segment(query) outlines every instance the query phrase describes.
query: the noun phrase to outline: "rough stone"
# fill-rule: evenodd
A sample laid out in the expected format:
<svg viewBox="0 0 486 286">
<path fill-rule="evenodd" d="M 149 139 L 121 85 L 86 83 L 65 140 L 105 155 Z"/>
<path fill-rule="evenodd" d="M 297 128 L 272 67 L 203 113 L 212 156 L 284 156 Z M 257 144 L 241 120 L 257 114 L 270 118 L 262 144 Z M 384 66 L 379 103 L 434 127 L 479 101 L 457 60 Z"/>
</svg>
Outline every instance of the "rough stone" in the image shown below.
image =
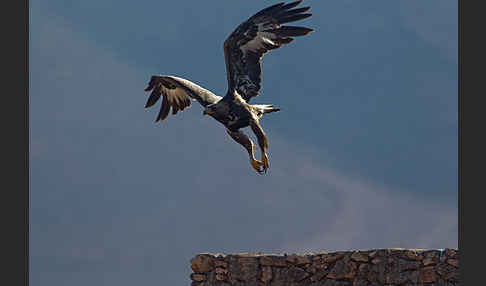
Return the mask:
<svg viewBox="0 0 486 286">
<path fill-rule="evenodd" d="M 420 265 L 420 262 L 418 261 L 411 261 L 402 259 L 398 259 L 397 269 L 399 273 L 400 272 L 401 272 L 409 270 L 415 270 L 419 269 Z"/>
<path fill-rule="evenodd" d="M 344 253 L 339 253 L 335 254 L 327 254 L 324 256 L 323 257 L 323 261 L 326 263 L 331 263 L 335 262 L 340 259 L 341 259 L 345 256 Z"/>
<path fill-rule="evenodd" d="M 204 274 L 200 274 L 192 273 L 190 277 L 191 279 L 191 280 L 200 282 L 206 280 L 206 276 Z"/>
<path fill-rule="evenodd" d="M 256 259 L 255 257 L 241 256 L 243 257 L 238 257 L 238 263 L 245 264 L 249 263 L 253 263 L 257 260 Z"/>
<path fill-rule="evenodd" d="M 368 256 L 364 255 L 358 251 L 354 252 L 353 253 L 351 256 L 351 259 L 355 260 L 353 261 L 362 262 L 368 262 L 369 259 Z"/>
<path fill-rule="evenodd" d="M 228 272 L 228 270 L 221 268 L 216 268 L 215 270 L 216 274 L 227 274 Z"/>
<path fill-rule="evenodd" d="M 436 281 L 436 273 L 434 267 L 426 267 L 422 269 L 421 269 L 419 273 L 419 281 L 417 282 L 424 283 L 432 283 Z"/>
<path fill-rule="evenodd" d="M 210 272 L 213 268 L 213 264 L 214 258 L 208 255 L 203 254 L 199 255 L 198 255 L 192 259 L 191 258 L 190 264 L 191 262 L 191 268 L 196 272 L 204 273 L 205 272 Z"/>
<path fill-rule="evenodd" d="M 437 260 L 433 258 L 424 258 L 424 260 L 422 262 L 424 266 L 428 266 L 437 264 Z"/>
<path fill-rule="evenodd" d="M 459 286 L 459 251 L 452 249 L 442 251 L 438 250 L 394 249 L 379 249 L 377 250 L 355 251 L 344 251 L 332 253 L 309 254 L 301 255 L 297 254 L 285 255 L 246 254 L 222 255 L 201 254 L 191 259 L 191 268 L 195 272 L 191 274 L 192 286 L 275 286 L 284 285 L 293 286 L 399 286 Z"/>
<path fill-rule="evenodd" d="M 222 281 L 226 280 L 226 276 L 221 274 L 216 274 L 215 276 L 216 280 L 221 281 Z"/>
<path fill-rule="evenodd" d="M 413 271 L 409 273 L 409 277 L 408 278 L 411 283 L 416 284 L 418 283 L 419 277 L 419 271 Z"/>
<path fill-rule="evenodd" d="M 447 259 L 446 263 L 447 262 L 450 266 L 451 265 L 455 267 L 459 267 L 459 261 L 456 259 Z"/>
<path fill-rule="evenodd" d="M 346 260 L 348 261 L 340 260 L 336 262 L 336 263 L 327 276 L 327 278 L 336 279 L 334 280 L 349 279 L 353 279 L 356 274 L 356 264 L 352 261 Z"/>
<path fill-rule="evenodd" d="M 311 275 L 299 267 L 294 266 L 290 266 L 288 270 L 288 276 L 291 281 L 299 282 L 304 279 Z"/>
<path fill-rule="evenodd" d="M 444 250 L 446 256 L 450 258 L 456 258 L 457 252 L 456 250 L 447 248 L 446 250 L 445 248 L 445 252 Z"/>
<path fill-rule="evenodd" d="M 379 250 L 375 250 L 369 253 L 369 257 L 372 258 L 378 257 L 382 257 L 386 255 L 386 250 L 384 249 L 377 249 Z"/>
<path fill-rule="evenodd" d="M 355 279 L 353 282 L 352 286 L 365 286 L 369 285 L 367 280 L 363 279 Z"/>
<path fill-rule="evenodd" d="M 375 258 L 370 262 L 373 264 L 378 264 L 383 260 L 379 258 Z"/>
<path fill-rule="evenodd" d="M 227 268 L 228 267 L 228 263 L 224 261 L 216 260 L 214 263 L 215 267 Z"/>
<path fill-rule="evenodd" d="M 309 264 L 311 263 L 311 259 L 307 256 L 298 255 L 294 254 L 287 256 L 286 260 L 291 263 L 295 264 L 296 265 L 302 265 Z"/>
<path fill-rule="evenodd" d="M 349 282 L 345 281 L 339 281 L 328 279 L 328 281 L 327 279 L 323 285 L 324 286 L 351 286 L 351 284 Z"/>
<path fill-rule="evenodd" d="M 456 271 L 451 271 L 453 272 L 448 272 L 444 277 L 445 280 L 455 283 L 459 282 L 459 273 Z"/>
<path fill-rule="evenodd" d="M 408 250 L 407 252 L 406 250 L 406 255 L 408 259 L 415 260 L 419 261 L 423 259 L 424 257 L 416 252 L 415 250 Z"/>
<path fill-rule="evenodd" d="M 329 270 L 325 269 L 324 269 L 316 272 L 310 279 L 310 280 L 314 282 L 315 281 L 319 281 L 321 280 L 329 274 Z"/>
<path fill-rule="evenodd" d="M 254 257 L 239 257 L 232 261 L 229 265 L 228 271 L 228 275 L 230 278 L 232 280 L 246 281 L 250 283 L 256 283 L 257 279 L 258 264 L 258 260 Z"/>
<path fill-rule="evenodd" d="M 261 281 L 265 283 L 267 283 L 271 281 L 272 279 L 272 268 L 269 266 L 263 266 L 262 269 Z"/>
<path fill-rule="evenodd" d="M 366 275 L 364 274 L 368 273 L 369 269 L 369 265 L 364 263 L 360 265 L 359 268 L 359 274 L 362 275 Z"/>
<path fill-rule="evenodd" d="M 287 266 L 287 263 L 285 257 L 275 256 L 264 256 L 260 258 L 260 263 L 263 265 L 268 266 L 272 266 L 283 267 Z"/>
</svg>

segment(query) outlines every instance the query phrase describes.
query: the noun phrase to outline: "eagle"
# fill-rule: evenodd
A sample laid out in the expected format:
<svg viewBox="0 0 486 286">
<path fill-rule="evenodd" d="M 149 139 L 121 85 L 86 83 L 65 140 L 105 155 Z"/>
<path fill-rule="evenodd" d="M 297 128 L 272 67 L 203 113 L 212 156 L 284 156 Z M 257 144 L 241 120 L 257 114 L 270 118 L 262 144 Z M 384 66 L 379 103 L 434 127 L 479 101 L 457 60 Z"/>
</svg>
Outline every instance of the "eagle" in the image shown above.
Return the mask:
<svg viewBox="0 0 486 286">
<path fill-rule="evenodd" d="M 303 36 L 308 34 L 314 30 L 304 27 L 282 25 L 310 17 L 312 14 L 306 13 L 311 7 L 296 8 L 303 0 L 287 3 L 282 2 L 268 7 L 258 12 L 237 27 L 224 42 L 224 52 L 228 86 L 227 93 L 222 97 L 215 94 L 188 80 L 179 77 L 168 75 L 152 75 L 145 92 L 151 92 L 144 108 L 152 107 L 162 96 L 162 101 L 156 122 L 160 122 L 168 117 L 171 107 L 173 116 L 191 105 L 191 100 L 198 101 L 204 108 L 203 115 L 208 115 L 225 126 L 226 130 L 230 137 L 245 148 L 249 155 L 250 165 L 258 174 L 265 174 L 270 166 L 267 152 L 269 141 L 260 123 L 262 116 L 266 114 L 280 111 L 280 109 L 271 104 L 249 104 L 251 99 L 258 96 L 261 88 L 261 63 L 263 55 L 268 51 L 276 49 L 293 41 L 293 37 Z M 261 153 L 261 160 L 255 159 L 255 144 L 241 129 L 249 126 L 257 138 Z"/>
</svg>

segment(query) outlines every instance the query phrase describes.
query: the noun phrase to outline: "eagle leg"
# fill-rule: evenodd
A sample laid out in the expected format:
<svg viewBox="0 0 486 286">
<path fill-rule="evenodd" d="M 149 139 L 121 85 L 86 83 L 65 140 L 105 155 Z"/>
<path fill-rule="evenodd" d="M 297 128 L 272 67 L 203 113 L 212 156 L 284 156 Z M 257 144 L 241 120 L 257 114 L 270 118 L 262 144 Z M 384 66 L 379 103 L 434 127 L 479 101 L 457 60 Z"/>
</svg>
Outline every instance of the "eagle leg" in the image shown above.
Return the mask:
<svg viewBox="0 0 486 286">
<path fill-rule="evenodd" d="M 252 130 L 257 138 L 259 146 L 261 150 L 262 159 L 261 159 L 263 170 L 266 174 L 268 167 L 269 169 L 269 163 L 268 156 L 266 152 L 268 148 L 268 140 L 264 131 L 259 123 L 257 119 L 254 119 L 250 121 L 250 125 L 252 129 Z"/>
<path fill-rule="evenodd" d="M 265 169 L 264 168 L 264 163 L 261 161 L 255 159 L 254 154 L 254 144 L 252 141 L 246 134 L 239 130 L 235 132 L 232 131 L 228 129 L 226 129 L 226 131 L 231 137 L 233 139 L 244 147 L 247 151 L 249 155 L 250 160 L 250 164 L 254 170 L 255 169 L 259 174 L 263 174 Z"/>
</svg>

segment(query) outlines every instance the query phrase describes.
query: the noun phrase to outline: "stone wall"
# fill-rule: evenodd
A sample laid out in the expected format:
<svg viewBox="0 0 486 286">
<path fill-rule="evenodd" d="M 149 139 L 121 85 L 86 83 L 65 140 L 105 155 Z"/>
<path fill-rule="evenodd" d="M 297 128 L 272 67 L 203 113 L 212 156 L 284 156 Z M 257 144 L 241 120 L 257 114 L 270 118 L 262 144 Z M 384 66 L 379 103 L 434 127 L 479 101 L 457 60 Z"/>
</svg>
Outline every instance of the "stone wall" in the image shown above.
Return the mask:
<svg viewBox="0 0 486 286">
<path fill-rule="evenodd" d="M 340 286 L 417 285 L 430 286 L 434 285 L 459 286 L 459 253 L 457 249 L 434 250 L 391 249 L 377 249 L 379 250 L 351 251 L 328 253 L 279 255 L 265 254 L 236 254 L 232 255 L 214 254 L 200 254 L 191 259 L 191 266 L 194 272 L 191 274 L 192 286 L 233 285 L 305 285 Z"/>
</svg>

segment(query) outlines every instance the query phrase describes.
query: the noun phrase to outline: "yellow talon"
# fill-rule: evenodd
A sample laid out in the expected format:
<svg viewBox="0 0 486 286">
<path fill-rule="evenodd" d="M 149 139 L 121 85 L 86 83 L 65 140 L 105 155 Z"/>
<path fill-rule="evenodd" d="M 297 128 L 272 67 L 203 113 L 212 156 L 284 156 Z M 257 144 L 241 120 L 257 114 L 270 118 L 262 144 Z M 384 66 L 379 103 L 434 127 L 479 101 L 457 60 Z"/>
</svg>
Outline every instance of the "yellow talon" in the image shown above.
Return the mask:
<svg viewBox="0 0 486 286">
<path fill-rule="evenodd" d="M 260 174 L 263 174 L 263 170 L 260 169 L 261 166 L 264 166 L 264 163 L 260 161 L 256 160 L 251 160 L 250 163 L 253 168 Z"/>
<path fill-rule="evenodd" d="M 262 156 L 262 160 L 261 160 L 264 172 L 266 173 L 266 172 L 269 167 L 269 163 L 267 154 L 263 154 Z"/>
</svg>

